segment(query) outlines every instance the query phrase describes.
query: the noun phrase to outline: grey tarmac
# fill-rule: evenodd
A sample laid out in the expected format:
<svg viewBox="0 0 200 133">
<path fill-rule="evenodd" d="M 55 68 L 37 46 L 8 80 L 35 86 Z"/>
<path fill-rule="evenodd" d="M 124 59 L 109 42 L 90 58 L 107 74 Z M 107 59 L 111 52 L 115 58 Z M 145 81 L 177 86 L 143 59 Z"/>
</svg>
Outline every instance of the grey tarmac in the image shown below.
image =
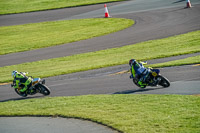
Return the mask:
<svg viewBox="0 0 200 133">
<path fill-rule="evenodd" d="M 148 4 L 145 4 L 146 0 L 130 0 L 130 1 L 111 3 L 107 4 L 112 17 L 135 19 L 136 24 L 131 27 L 121 31 L 107 35 L 77 42 L 62 45 L 58 46 L 23 52 L 4 55 L 0 55 L 0 67 L 45 59 L 67 56 L 117 47 L 133 44 L 144 41 L 163 38 L 193 31 L 200 29 L 200 0 L 191 0 L 193 7 L 189 9 L 185 8 L 186 3 L 182 0 L 170 0 L 166 1 L 148 0 Z M 113 67 L 99 69 L 47 78 L 46 77 L 47 85 L 51 90 L 51 97 L 62 96 L 73 96 L 93 94 L 174 94 L 195 95 L 200 94 L 200 89 L 199 85 L 200 81 L 200 65 L 191 65 L 161 68 L 161 74 L 167 77 L 171 82 L 171 86 L 168 88 L 154 87 L 149 87 L 145 89 L 140 89 L 134 85 L 129 78 L 129 73 L 127 71 L 129 68 L 127 64 Z M 23 118 L 0 117 L 0 132 L 8 133 L 19 132 L 27 132 L 27 130 L 31 132 L 43 132 L 53 133 L 56 129 L 56 133 L 63 132 L 77 133 L 81 131 L 90 132 L 116 132 L 105 127 L 99 126 L 97 128 L 90 122 L 69 120 L 61 118 L 45 118 L 21 117 Z M 98 4 L 98 5 L 78 7 L 76 8 L 65 9 L 28 13 L 9 15 L 0 15 L 0 26 L 15 25 L 48 21 L 62 20 L 82 18 L 99 17 L 103 17 L 104 12 L 102 8 L 104 4 Z M 15 100 L 22 100 L 27 99 L 21 97 L 16 94 L 9 84 L 0 86 L 0 102 Z M 44 97 L 39 94 L 26 98 L 40 98 Z M 154 63 L 165 61 L 168 59 L 160 59 L 152 61 Z M 185 58 L 192 55 L 186 55 L 185 57 L 181 56 L 171 57 L 175 60 L 181 57 Z M 27 126 L 23 126 L 25 122 L 30 122 Z M 64 126 L 68 127 L 66 130 Z"/>
<path fill-rule="evenodd" d="M 62 45 L 45 48 L 35 50 L 16 53 L 9 54 L 5 55 L 0 55 L 0 67 L 5 66 L 19 64 L 26 62 L 31 62 L 46 59 L 61 57 L 90 52 L 102 50 L 110 48 L 120 47 L 137 43 L 145 41 L 163 38 L 193 31 L 200 29 L 200 24 L 199 26 L 200 18 L 200 4 L 196 4 L 193 8 L 187 9 L 184 8 L 185 6 L 180 7 L 168 8 L 153 10 L 152 9 L 147 11 L 129 13 L 127 14 L 113 15 L 113 17 L 124 18 L 132 19 L 136 21 L 136 24 L 131 27 L 121 31 L 107 35 L 90 39 L 66 44 Z M 54 12 L 59 12 L 59 10 L 54 10 Z M 42 14 L 44 12 L 38 12 Z M 5 16 L 0 16 L 0 18 L 3 17 Z M 26 19 L 24 17 L 24 22 Z M 15 18 L 15 15 L 12 16 Z M 37 16 L 40 18 L 41 16 Z M 159 1 L 158 4 L 159 6 Z"/>
<path fill-rule="evenodd" d="M 24 132 L 33 133 L 116 133 L 119 131 L 114 130 L 102 125 L 100 127 L 100 125 L 89 121 L 83 120 L 74 119 L 70 118 L 62 118 L 58 117 L 54 118 L 50 117 L 0 117 L 0 132 L 3 133 L 26 133 Z"/>
</svg>

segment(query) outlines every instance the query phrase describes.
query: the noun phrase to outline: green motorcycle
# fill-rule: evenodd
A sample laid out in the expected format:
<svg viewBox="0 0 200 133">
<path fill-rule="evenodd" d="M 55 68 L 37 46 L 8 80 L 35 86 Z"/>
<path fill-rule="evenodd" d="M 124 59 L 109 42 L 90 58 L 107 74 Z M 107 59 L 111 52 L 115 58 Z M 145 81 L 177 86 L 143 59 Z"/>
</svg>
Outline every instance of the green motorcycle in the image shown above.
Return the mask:
<svg viewBox="0 0 200 133">
<path fill-rule="evenodd" d="M 14 88 L 16 93 L 21 96 L 23 97 L 27 97 L 29 95 L 33 95 L 37 93 L 40 93 L 46 96 L 49 95 L 50 95 L 50 89 L 45 85 L 45 81 L 43 78 L 43 80 L 39 78 L 33 78 L 32 80 L 32 84 L 30 88 L 25 91 L 25 93 L 21 93 L 20 90 L 21 88 L 22 90 L 23 86 L 19 86 L 19 88 Z M 14 81 L 12 85 L 11 83 L 11 87 L 15 86 L 14 83 L 15 85 Z"/>
</svg>

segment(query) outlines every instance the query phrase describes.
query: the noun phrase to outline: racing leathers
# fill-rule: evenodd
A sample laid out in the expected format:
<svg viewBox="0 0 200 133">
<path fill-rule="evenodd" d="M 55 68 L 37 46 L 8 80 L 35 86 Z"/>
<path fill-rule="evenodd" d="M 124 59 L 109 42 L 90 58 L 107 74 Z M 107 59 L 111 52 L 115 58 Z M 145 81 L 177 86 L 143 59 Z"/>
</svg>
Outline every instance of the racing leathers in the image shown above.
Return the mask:
<svg viewBox="0 0 200 133">
<path fill-rule="evenodd" d="M 19 90 L 21 93 L 25 93 L 27 89 L 29 89 L 31 87 L 32 79 L 31 77 L 27 77 L 26 74 L 27 73 L 21 72 L 16 72 L 15 76 L 14 77 L 13 83 L 13 87 L 19 89 Z"/>
<path fill-rule="evenodd" d="M 135 61 L 135 63 L 133 64 L 131 64 L 131 74 L 130 78 L 137 78 L 138 80 L 138 85 L 142 88 L 146 86 L 147 85 L 145 81 L 147 77 L 149 74 L 149 69 L 146 68 L 142 65 L 146 63 L 141 62 L 139 63 Z"/>
</svg>

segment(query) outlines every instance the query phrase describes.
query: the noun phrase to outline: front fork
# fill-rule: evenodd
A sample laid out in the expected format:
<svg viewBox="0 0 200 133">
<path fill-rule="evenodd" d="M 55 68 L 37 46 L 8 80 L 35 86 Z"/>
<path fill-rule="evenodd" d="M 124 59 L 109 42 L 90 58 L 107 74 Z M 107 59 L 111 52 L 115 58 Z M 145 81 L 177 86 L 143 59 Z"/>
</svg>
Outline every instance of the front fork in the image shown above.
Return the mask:
<svg viewBox="0 0 200 133">
<path fill-rule="evenodd" d="M 152 78 L 152 82 L 150 83 L 149 84 L 149 85 L 154 86 L 158 85 L 161 80 L 162 79 L 158 76 Z"/>
</svg>

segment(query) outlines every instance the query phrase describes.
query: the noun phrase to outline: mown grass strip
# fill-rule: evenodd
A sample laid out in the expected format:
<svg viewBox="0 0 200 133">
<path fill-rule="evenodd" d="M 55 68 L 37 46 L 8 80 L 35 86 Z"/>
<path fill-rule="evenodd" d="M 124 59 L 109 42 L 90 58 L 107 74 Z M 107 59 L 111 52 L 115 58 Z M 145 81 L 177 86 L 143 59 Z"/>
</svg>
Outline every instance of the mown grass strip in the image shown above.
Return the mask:
<svg viewBox="0 0 200 133">
<path fill-rule="evenodd" d="M 110 2 L 123 1 L 125 0 L 1 0 L 0 3 L 0 14 L 8 14 L 19 13 L 28 12 L 37 11 L 46 10 L 62 8 L 68 7 L 72 7 L 88 5 L 103 3 Z"/>
<path fill-rule="evenodd" d="M 126 28 L 129 27 L 134 24 L 134 21 L 129 19 L 117 18 L 111 18 L 107 19 L 101 18 L 94 18 L 92 19 L 84 19 L 70 20 L 60 21 L 46 22 L 30 24 L 21 25 L 13 26 L 0 27 L 0 55 L 5 54 L 24 51 L 36 49 L 46 47 L 63 44 L 77 41 L 87 39 L 94 37 L 100 36 L 121 30 Z"/>
<path fill-rule="evenodd" d="M 41 77 L 41 78 L 59 75 L 88 70 L 117 65 L 124 64 L 128 63 L 129 59 L 134 58 L 138 60 L 146 60 L 160 58 L 173 56 L 178 55 L 200 52 L 200 31 L 191 32 L 186 34 L 179 35 L 163 39 L 149 41 L 136 44 L 122 47 L 118 48 L 115 48 L 93 52 L 58 58 L 51 59 L 38 61 L 34 62 L 2 67 L 0 67 L 0 83 L 12 81 L 11 72 L 14 70 L 29 72 L 29 74 L 35 77 Z"/>
<path fill-rule="evenodd" d="M 162 63 L 160 63 L 149 65 L 147 66 L 156 67 L 161 67 L 176 66 L 185 65 L 192 64 L 196 64 L 200 63 L 200 55 L 192 57 L 190 57 L 183 59 L 171 61 Z"/>
<path fill-rule="evenodd" d="M 86 119 L 105 124 L 110 126 L 123 132 L 129 133 L 138 132 L 171 132 L 175 133 L 186 132 L 197 133 L 200 129 L 200 118 L 199 114 L 200 106 L 200 96 L 174 95 L 88 95 L 86 96 L 60 97 L 53 97 L 38 99 L 29 99 L 16 101 L 2 102 L 0 104 L 0 115 L 3 116 L 29 116 L 33 115 L 44 116 L 55 116 L 72 117 Z"/>
</svg>

